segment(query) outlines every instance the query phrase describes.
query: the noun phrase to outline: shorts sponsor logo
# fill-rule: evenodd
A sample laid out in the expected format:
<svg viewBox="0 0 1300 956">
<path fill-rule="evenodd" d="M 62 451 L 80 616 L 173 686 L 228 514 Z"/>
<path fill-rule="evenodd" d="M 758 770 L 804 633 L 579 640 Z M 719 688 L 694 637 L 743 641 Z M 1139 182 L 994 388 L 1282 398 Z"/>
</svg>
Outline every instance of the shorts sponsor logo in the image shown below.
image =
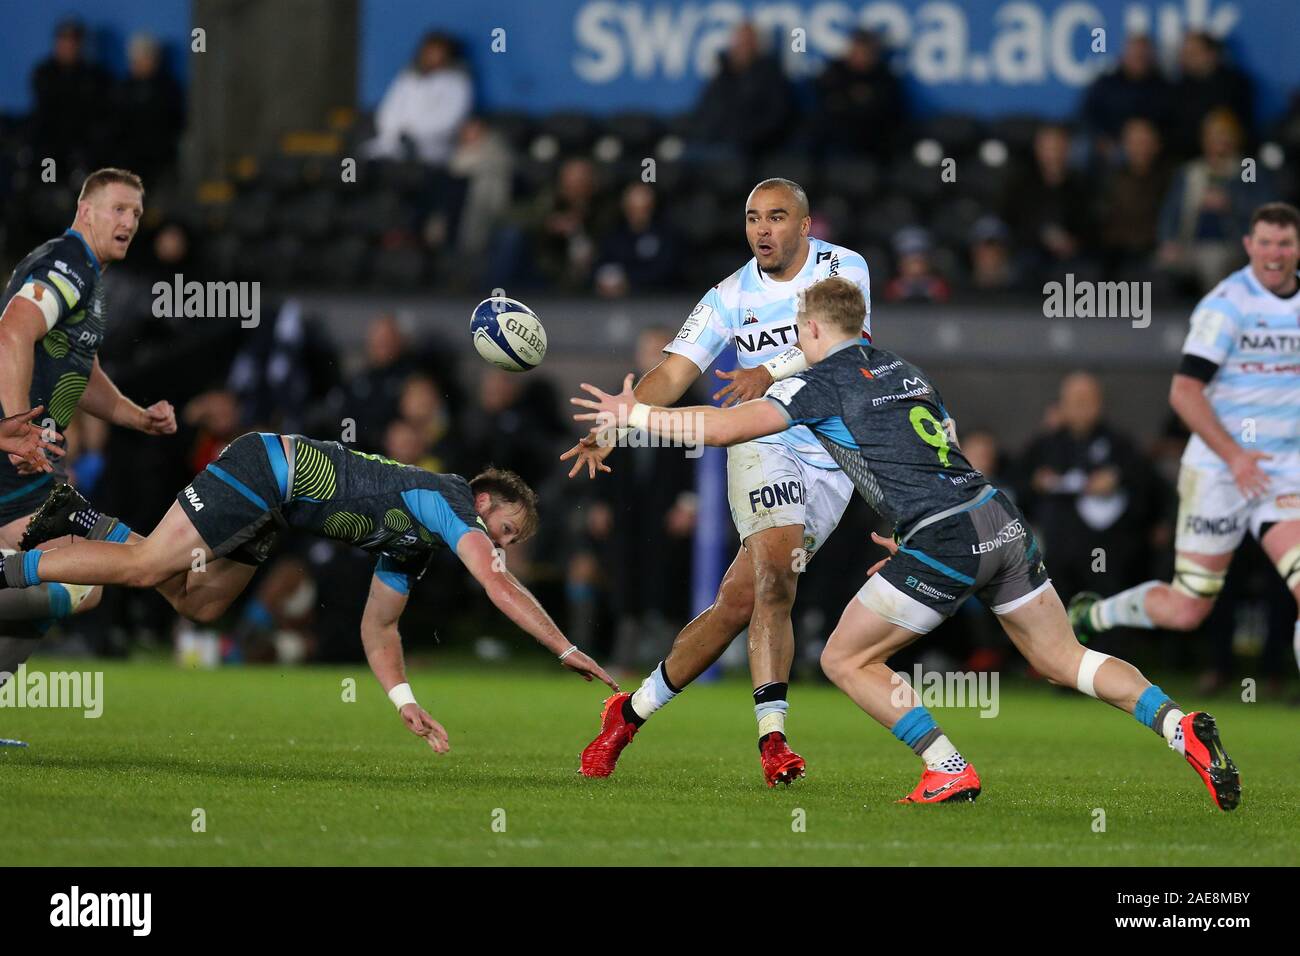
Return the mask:
<svg viewBox="0 0 1300 956">
<path fill-rule="evenodd" d="M 920 580 L 914 576 L 908 575 L 905 582 L 907 587 L 911 588 L 926 596 L 940 600 L 956 600 L 955 596 L 941 591 Z"/>
<path fill-rule="evenodd" d="M 760 503 L 764 509 L 771 509 L 779 505 L 804 504 L 804 491 L 802 483 L 796 479 L 785 482 L 778 482 L 753 490 L 748 494 L 752 512 L 756 513 Z"/>
<path fill-rule="evenodd" d="M 192 485 L 187 485 L 183 491 L 186 498 L 196 512 L 203 509 L 204 505 L 199 496 L 195 491 Z"/>
<path fill-rule="evenodd" d="M 1233 533 L 1239 530 L 1239 519 L 1235 516 L 1213 518 L 1196 515 L 1188 515 L 1184 523 L 1184 530 L 1196 534 L 1221 535 Z"/>
<path fill-rule="evenodd" d="M 1016 518 L 999 530 L 993 538 L 971 545 L 971 554 L 983 554 L 997 549 L 1009 542 L 1018 540 L 1024 536 L 1024 527 Z"/>
</svg>

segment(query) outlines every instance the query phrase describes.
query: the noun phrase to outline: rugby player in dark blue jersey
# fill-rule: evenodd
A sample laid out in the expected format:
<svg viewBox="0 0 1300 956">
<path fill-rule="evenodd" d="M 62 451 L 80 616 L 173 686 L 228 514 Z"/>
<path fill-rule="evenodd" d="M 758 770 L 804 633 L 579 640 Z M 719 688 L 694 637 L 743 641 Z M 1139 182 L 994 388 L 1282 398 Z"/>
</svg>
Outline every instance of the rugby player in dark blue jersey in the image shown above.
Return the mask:
<svg viewBox="0 0 1300 956">
<path fill-rule="evenodd" d="M 41 405 L 56 429 L 65 429 L 77 409 L 110 423 L 162 436 L 176 431 L 173 407 L 164 400 L 144 408 L 124 396 L 99 365 L 97 354 L 108 328 L 102 273 L 106 267 L 126 256 L 142 215 L 144 191 L 139 177 L 125 170 L 108 168 L 91 173 L 83 183 L 72 227 L 41 245 L 19 262 L 5 288 L 0 325 L 0 406 L 10 415 Z M 43 634 L 58 618 L 92 609 L 99 601 L 101 589 L 51 582 L 35 590 L 0 595 L 0 673 L 12 673 L 34 650 Z M 56 456 L 52 463 L 0 454 L 0 549 L 17 549 L 30 519 L 63 471 Z M 124 540 L 131 532 L 122 524 L 93 530 L 93 534 Z"/>
<path fill-rule="evenodd" d="M 1221 746 L 1214 717 L 1203 712 L 1186 713 L 1130 664 L 1080 645 L 1047 575 L 1035 536 L 1013 502 L 970 465 L 960 450 L 951 420 L 929 375 L 896 355 L 860 341 L 865 305 L 860 289 L 842 278 L 827 278 L 804 290 L 798 314 L 798 340 L 811 368 L 772 386 L 763 398 L 725 409 L 706 406 L 664 409 L 637 403 L 628 375 L 621 395 L 608 395 L 584 383 L 591 398 L 574 398 L 573 403 L 592 410 L 575 418 L 594 422 L 593 431 L 627 425 L 684 443 L 729 446 L 802 424 L 809 427 L 866 501 L 896 527 L 889 557 L 870 568 L 866 584 L 846 607 L 821 656 L 822 669 L 835 684 L 923 759 L 925 768 L 916 789 L 901 802 L 933 803 L 976 799 L 981 789 L 980 777 L 940 729 L 913 689 L 885 663 L 892 655 L 938 625 L 973 594 L 987 604 L 1030 664 L 1053 683 L 1076 688 L 1131 714 L 1162 737 L 1195 768 L 1219 809 L 1232 810 L 1240 800 L 1240 776 Z"/>
<path fill-rule="evenodd" d="M 507 569 L 500 548 L 532 536 L 539 522 L 535 494 L 516 474 L 491 468 L 470 480 L 355 451 L 337 442 L 318 441 L 296 435 L 250 433 L 236 439 L 184 489 L 148 538 L 124 542 L 84 540 L 85 529 L 115 520 L 100 514 L 65 484 L 55 489 L 33 521 L 49 537 L 77 536 L 71 544 L 48 550 L 19 551 L 0 559 L 0 587 L 37 587 L 44 580 L 157 588 L 180 614 L 200 622 L 216 620 L 246 586 L 257 567 L 250 554 L 261 560 L 282 529 L 291 528 L 354 545 L 378 557 L 360 627 L 367 661 L 408 727 L 440 754 L 450 749 L 446 731 L 416 701 L 405 675 L 398 621 L 408 599 L 411 581 L 420 578 L 436 550 L 452 549 L 502 612 L 586 681 L 596 677 L 617 691 L 617 685 L 597 663 L 568 641 L 536 599 Z"/>
</svg>

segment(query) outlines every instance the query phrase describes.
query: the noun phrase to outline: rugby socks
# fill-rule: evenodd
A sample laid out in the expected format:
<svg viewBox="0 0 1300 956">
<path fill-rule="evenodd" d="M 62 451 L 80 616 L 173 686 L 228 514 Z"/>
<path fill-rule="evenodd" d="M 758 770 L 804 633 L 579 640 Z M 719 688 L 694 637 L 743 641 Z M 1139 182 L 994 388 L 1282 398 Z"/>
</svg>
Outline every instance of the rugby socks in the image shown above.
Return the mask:
<svg viewBox="0 0 1300 956">
<path fill-rule="evenodd" d="M 1089 621 L 1094 631 L 1101 633 L 1117 627 L 1129 627 L 1152 630 L 1155 626 L 1145 608 L 1145 596 L 1155 587 L 1163 582 L 1148 581 L 1095 603 L 1089 610 Z"/>
<path fill-rule="evenodd" d="M 674 698 L 681 691 L 669 682 L 664 663 L 660 662 L 651 675 L 644 680 L 640 686 L 623 705 L 622 712 L 624 719 L 639 727 L 655 712 Z"/>
<path fill-rule="evenodd" d="M 38 549 L 29 551 L 16 551 L 0 556 L 0 587 L 17 589 L 33 587 L 41 583 L 39 578 L 37 569 L 42 552 Z"/>
<path fill-rule="evenodd" d="M 788 709 L 788 684 L 784 682 L 769 682 L 754 690 L 753 695 L 760 742 L 770 733 L 777 732 L 785 734 L 785 720 Z"/>
<path fill-rule="evenodd" d="M 891 729 L 894 736 L 907 745 L 925 761 L 928 770 L 946 773 L 959 773 L 967 767 L 967 762 L 941 730 L 928 710 L 922 706 L 917 706 L 906 712 Z"/>
<path fill-rule="evenodd" d="M 1171 748 L 1180 754 L 1185 754 L 1185 748 L 1180 723 L 1185 714 L 1158 686 L 1151 685 L 1139 697 L 1134 714 L 1135 719 L 1151 729 L 1166 740 Z"/>
<path fill-rule="evenodd" d="M 82 530 L 83 536 L 90 540 L 102 540 L 118 543 L 126 541 L 132 530 L 117 518 L 106 515 L 89 505 L 69 515 L 69 521 Z"/>
<path fill-rule="evenodd" d="M 57 620 L 69 616 L 94 587 L 87 585 L 67 585 L 56 583 L 48 583 L 28 588 L 11 588 L 0 592 L 0 622 L 34 622 L 39 625 L 38 632 L 42 633 Z"/>
</svg>

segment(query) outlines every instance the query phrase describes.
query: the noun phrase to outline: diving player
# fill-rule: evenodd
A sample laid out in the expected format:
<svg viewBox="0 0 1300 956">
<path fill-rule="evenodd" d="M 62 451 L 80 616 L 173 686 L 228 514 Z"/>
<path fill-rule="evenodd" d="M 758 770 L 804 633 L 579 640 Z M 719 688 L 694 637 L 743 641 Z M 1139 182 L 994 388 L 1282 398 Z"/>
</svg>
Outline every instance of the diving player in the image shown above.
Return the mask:
<svg viewBox="0 0 1300 956">
<path fill-rule="evenodd" d="M 836 527 L 851 497 L 852 486 L 806 428 L 800 428 L 728 449 L 728 498 L 742 547 L 721 582 L 714 603 L 679 632 L 670 652 L 635 693 L 615 695 L 605 702 L 600 733 L 582 753 L 579 772 L 595 778 L 612 775 L 619 755 L 647 719 L 714 663 L 742 630 L 749 627 L 749 656 L 762 766 L 768 787 L 804 776 L 805 760 L 789 748 L 785 733 L 788 683 L 794 648 L 791 614 L 800 569 Z M 795 295 L 814 281 L 836 275 L 852 280 L 870 303 L 868 266 L 859 254 L 810 236 L 809 202 L 803 188 L 786 179 L 767 179 L 755 186 L 745 204 L 746 235 L 754 258 L 703 296 L 657 365 L 636 386 L 637 400 L 666 406 L 676 401 L 726 347 L 734 342 L 739 371 L 717 374 L 731 382 L 715 396 L 728 404 L 760 396 L 771 383 L 807 367 L 796 344 Z M 615 446 L 586 438 L 560 457 L 575 459 L 570 478 L 586 465 L 590 477 L 611 469 L 603 462 Z M 860 333 L 870 340 L 869 315 L 864 315 Z"/>
<path fill-rule="evenodd" d="M 569 643 L 531 593 L 507 570 L 497 549 L 532 536 L 538 523 L 535 493 L 512 472 L 490 469 L 468 481 L 303 436 L 249 433 L 234 440 L 178 497 L 148 537 L 129 544 L 82 540 L 51 550 L 26 550 L 0 558 L 0 587 L 29 588 L 47 580 L 157 588 L 180 614 L 200 622 L 216 620 L 249 582 L 256 566 L 226 556 L 272 538 L 285 527 L 352 544 L 379 556 L 359 627 L 368 662 L 408 728 L 441 754 L 450 748 L 445 729 L 418 705 L 405 676 L 398 620 L 406 604 L 411 581 L 422 575 L 435 550 L 452 549 L 502 612 L 556 656 L 563 666 L 590 681 L 595 676 L 618 692 L 618 685 L 587 655 Z M 66 485 L 61 485 L 33 522 L 44 536 L 80 535 L 108 519 Z"/>
<path fill-rule="evenodd" d="M 996 613 L 1008 635 L 1033 667 L 1055 683 L 1076 688 L 1129 713 L 1161 736 L 1196 769 L 1219 809 L 1230 810 L 1239 804 L 1240 782 L 1236 768 L 1223 751 L 1213 716 L 1200 712 L 1186 713 L 1128 663 L 1080 646 L 1047 575 L 1036 540 L 1017 507 L 964 459 L 941 397 L 926 374 L 897 356 L 860 341 L 865 304 L 859 288 L 842 278 L 818 281 L 804 292 L 798 317 L 800 345 L 811 368 L 769 388 L 766 397 L 731 408 L 658 409 L 638 402 L 628 376 L 621 395 L 609 395 L 583 384 L 595 400 L 575 398 L 572 403 L 594 410 L 574 417 L 606 427 L 624 423 L 673 440 L 730 446 L 806 424 L 874 510 L 895 522 L 893 556 L 873 567 L 863 588 L 845 609 L 821 656 L 823 670 L 836 685 L 925 761 L 920 783 L 902 802 L 933 803 L 974 799 L 982 789 L 978 774 L 943 733 L 915 693 L 885 662 L 895 653 L 935 627 L 974 593 Z"/>
<path fill-rule="evenodd" d="M 1274 202 L 1256 208 L 1243 243 L 1250 263 L 1225 279 L 1196 306 L 1171 390 L 1170 403 L 1193 434 L 1183 455 L 1178 484 L 1180 503 L 1175 544 L 1175 572 L 1172 584 L 1151 580 L 1105 599 L 1086 591 L 1070 602 L 1071 620 L 1082 641 L 1116 627 L 1194 631 L 1210 612 L 1223 585 L 1233 554 L 1249 530 L 1259 541 L 1294 595 L 1300 600 L 1300 290 L 1296 269 L 1300 258 L 1300 212 L 1290 205 Z M 1295 625 L 1295 655 L 1300 667 L 1300 620 Z"/>
<path fill-rule="evenodd" d="M 65 429 L 78 407 L 104 421 L 156 435 L 172 434 L 177 429 L 172 405 L 162 400 L 144 409 L 124 396 L 99 366 L 97 353 L 108 328 L 101 271 L 126 256 L 142 215 L 144 191 L 139 177 L 125 170 L 106 168 L 91 173 L 83 182 L 72 227 L 40 246 L 19 262 L 4 292 L 4 311 L 0 318 L 0 404 L 8 414 L 41 404 L 58 429 Z M 0 672 L 12 673 L 29 657 L 54 619 L 90 610 L 99 603 L 101 589 L 50 583 L 30 592 L 0 594 Z M 28 522 L 62 468 L 44 468 L 11 455 L 0 455 L 0 549 L 17 549 Z M 127 538 L 130 529 L 120 523 L 94 531 L 113 540 Z"/>
</svg>

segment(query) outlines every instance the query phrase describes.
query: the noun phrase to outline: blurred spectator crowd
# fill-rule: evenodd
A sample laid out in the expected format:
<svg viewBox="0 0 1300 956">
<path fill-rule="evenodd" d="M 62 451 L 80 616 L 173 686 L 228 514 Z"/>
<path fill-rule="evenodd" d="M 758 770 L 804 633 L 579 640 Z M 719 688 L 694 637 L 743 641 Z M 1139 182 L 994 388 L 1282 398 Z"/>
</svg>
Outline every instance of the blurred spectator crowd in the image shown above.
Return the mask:
<svg viewBox="0 0 1300 956">
<path fill-rule="evenodd" d="M 682 115 L 483 112 L 475 109 L 475 79 L 457 38 L 437 31 L 424 36 L 372 115 L 343 114 L 329 134 L 252 150 L 225 181 L 172 188 L 183 119 L 181 96 L 155 41 L 143 35 L 130 40 L 127 76 L 109 77 L 86 56 L 80 24 L 61 25 L 51 54 L 32 74 L 37 107 L 29 117 L 8 118 L 0 131 L 0 183 L 8 187 L 6 253 L 11 258 L 67 219 L 67 201 L 39 188 L 37 157 L 53 157 L 78 171 L 109 164 L 136 168 L 151 189 L 148 226 L 180 228 L 191 248 L 190 268 L 226 278 L 257 277 L 286 285 L 541 288 L 616 297 L 656 290 L 701 290 L 734 270 L 744 251 L 740 228 L 744 196 L 756 180 L 775 174 L 803 183 L 812 200 L 815 234 L 864 253 L 882 296 L 899 302 L 1004 293 L 1027 296 L 1060 274 L 1150 279 L 1174 295 L 1199 293 L 1241 260 L 1238 238 L 1252 208 L 1267 199 L 1300 199 L 1293 155 L 1300 151 L 1300 92 L 1286 115 L 1262 129 L 1253 114 L 1251 83 L 1221 42 L 1202 32 L 1187 32 L 1170 71 L 1147 36 L 1129 35 L 1113 67 L 1087 87 L 1068 123 L 1015 114 L 987 121 L 956 115 L 917 117 L 892 63 L 899 56 L 871 32 L 852 33 L 845 53 L 810 81 L 792 82 L 750 24 L 739 25 L 693 109 Z M 344 156 L 359 163 L 354 182 L 338 175 Z M 1252 159 L 1251 181 L 1243 181 L 1243 159 Z"/>
</svg>

